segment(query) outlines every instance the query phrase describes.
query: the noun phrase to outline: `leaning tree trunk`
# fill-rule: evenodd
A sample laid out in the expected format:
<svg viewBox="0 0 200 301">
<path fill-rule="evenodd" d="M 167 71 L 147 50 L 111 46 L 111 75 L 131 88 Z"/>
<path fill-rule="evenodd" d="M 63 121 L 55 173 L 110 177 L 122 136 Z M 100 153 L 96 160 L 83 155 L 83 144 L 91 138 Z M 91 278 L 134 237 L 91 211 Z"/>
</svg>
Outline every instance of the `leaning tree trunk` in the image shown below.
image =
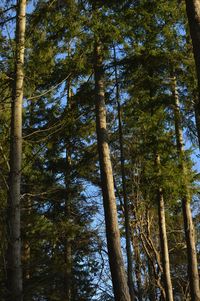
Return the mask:
<svg viewBox="0 0 200 301">
<path fill-rule="evenodd" d="M 117 72 L 116 59 L 116 55 L 115 46 L 114 48 L 114 55 L 115 71 L 116 93 L 117 108 L 118 116 L 118 130 L 119 136 L 120 154 L 120 158 L 122 183 L 122 187 L 124 206 L 125 231 L 126 243 L 127 265 L 128 279 L 128 283 L 131 300 L 134 301 L 135 299 L 133 277 L 133 264 L 132 260 L 131 241 L 130 218 L 129 215 L 129 207 L 127 195 L 126 182 L 125 168 L 124 161 L 125 161 L 124 156 L 124 149 L 123 145 L 124 143 L 123 139 L 122 118 L 121 106 L 120 102 L 119 85 Z"/>
<path fill-rule="evenodd" d="M 22 278 L 21 255 L 21 242 L 20 219 L 20 196 L 22 149 L 22 112 L 23 90 L 24 74 L 23 70 L 24 60 L 25 39 L 26 7 L 26 0 L 18 1 L 16 25 L 16 52 L 15 73 L 13 87 L 11 122 L 11 134 L 10 157 L 9 193 L 8 194 L 8 248 L 7 267 L 8 301 L 22 301 Z"/>
<path fill-rule="evenodd" d="M 113 175 L 108 142 L 108 137 L 106 121 L 106 113 L 104 89 L 104 78 L 102 49 L 100 43 L 95 42 L 95 62 L 94 66 L 95 78 L 95 96 L 96 118 L 96 123 L 97 139 L 99 158 L 101 177 L 101 184 L 103 196 L 104 211 L 105 217 L 106 232 L 108 251 L 109 261 L 115 299 L 117 301 L 131 301 L 127 282 L 125 269 L 122 254 L 120 240 L 120 234 L 118 224 L 116 201 L 114 189 Z"/>
<path fill-rule="evenodd" d="M 166 301 L 173 301 L 173 291 L 171 279 L 170 266 L 169 254 L 167 236 L 166 226 L 165 213 L 165 207 L 164 202 L 163 191 L 161 187 L 158 187 L 157 195 L 158 207 L 159 227 L 160 244 L 161 248 L 161 257 L 163 269 L 164 287 L 165 287 Z M 160 157 L 157 153 L 156 158 L 156 167 L 158 171 L 158 176 L 160 176 Z"/>
<path fill-rule="evenodd" d="M 198 86 L 198 97 L 195 102 L 195 116 L 196 120 L 197 132 L 199 144 L 199 149 L 200 147 L 200 0 L 186 0 L 186 8 L 188 19 L 190 31 L 190 34 L 192 39 L 193 49 L 196 67 L 197 72 Z"/>
<path fill-rule="evenodd" d="M 191 200 L 190 193 L 187 181 L 187 169 L 185 163 L 185 156 L 184 152 L 182 132 L 180 111 L 179 104 L 179 100 L 176 81 L 176 79 L 174 76 L 173 86 L 174 108 L 174 115 L 175 129 L 176 137 L 177 151 L 179 158 L 179 165 L 183 180 L 182 181 L 182 187 L 183 191 L 182 198 L 182 207 L 184 223 L 185 235 L 187 248 L 188 266 L 188 274 L 189 278 L 190 288 L 191 297 L 192 301 L 200 301 L 199 279 L 198 268 L 197 256 L 195 242 L 195 232 L 193 224 L 190 203 Z"/>
</svg>

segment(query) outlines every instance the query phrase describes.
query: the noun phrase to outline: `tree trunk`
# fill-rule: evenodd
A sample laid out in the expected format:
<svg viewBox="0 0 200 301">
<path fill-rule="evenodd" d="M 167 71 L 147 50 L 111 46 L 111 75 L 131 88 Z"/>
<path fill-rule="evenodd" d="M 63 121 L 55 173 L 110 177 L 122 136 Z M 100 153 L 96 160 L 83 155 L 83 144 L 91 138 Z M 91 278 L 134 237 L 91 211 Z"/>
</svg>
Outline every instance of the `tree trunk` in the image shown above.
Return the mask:
<svg viewBox="0 0 200 301">
<path fill-rule="evenodd" d="M 135 266 L 134 273 L 135 271 L 135 281 L 137 285 L 137 290 L 135 290 L 135 294 L 137 297 L 138 301 L 142 301 L 143 299 L 143 288 L 142 283 L 141 264 L 141 257 L 140 259 L 141 253 L 140 246 L 140 242 L 139 238 L 141 229 L 140 228 L 140 216 L 137 215 L 138 211 L 138 203 L 139 197 L 138 188 L 137 186 L 136 191 L 134 194 L 134 198 L 132 207 L 133 217 L 134 223 L 131 228 L 131 239 L 132 243 L 134 260 Z M 135 180 L 131 179 L 138 186 L 138 176 L 134 176 Z"/>
<path fill-rule="evenodd" d="M 196 66 L 198 83 L 198 97 L 195 102 L 195 116 L 196 120 L 197 132 L 199 144 L 199 149 L 200 147 L 200 1 L 198 0 L 186 0 L 186 8 L 188 19 L 190 31 L 190 33 L 192 40 L 194 56 Z"/>
<path fill-rule="evenodd" d="M 26 0 L 20 0 L 17 9 L 16 32 L 16 51 L 15 74 L 13 89 L 11 123 L 11 134 L 10 157 L 9 193 L 8 194 L 8 252 L 7 267 L 8 277 L 7 281 L 8 287 L 8 297 L 9 301 L 22 301 L 22 278 L 21 255 L 21 242 L 20 219 L 20 196 L 21 176 L 22 142 L 22 112 L 23 90 L 24 75 L 23 68 L 24 63 L 25 35 L 26 9 Z"/>
<path fill-rule="evenodd" d="M 120 152 L 120 156 L 122 184 L 123 197 L 124 205 L 125 230 L 126 242 L 127 264 L 128 278 L 128 282 L 129 290 L 131 298 L 131 301 L 135 300 L 134 292 L 133 273 L 132 251 L 131 250 L 131 237 L 130 224 L 129 211 L 129 207 L 127 195 L 126 182 L 125 168 L 124 163 L 123 132 L 122 125 L 122 117 L 121 106 L 119 96 L 119 87 L 117 71 L 116 62 L 116 55 L 115 46 L 114 48 L 114 55 L 115 71 L 116 93 L 117 108 L 118 114 L 118 128 L 119 136 Z"/>
<path fill-rule="evenodd" d="M 31 252 L 30 243 L 28 239 L 28 237 L 26 237 L 23 242 L 22 247 L 22 264 L 24 268 L 23 270 L 24 278 L 23 276 L 24 286 L 24 290 L 26 290 L 26 282 L 28 282 L 31 276 L 30 271 L 30 264 Z M 31 226 L 30 222 L 31 210 L 31 199 L 28 197 L 26 200 L 26 206 L 24 206 L 26 209 L 26 220 L 28 228 L 28 230 Z M 23 202 L 23 204 L 22 207 L 24 204 Z"/>
<path fill-rule="evenodd" d="M 131 301 L 127 282 L 125 269 L 121 250 L 120 235 L 118 224 L 116 201 L 114 190 L 113 174 L 112 170 L 108 140 L 106 120 L 106 113 L 104 89 L 104 81 L 103 60 L 101 47 L 99 43 L 95 43 L 95 63 L 94 67 L 95 77 L 95 94 L 96 116 L 96 123 L 97 139 L 99 158 L 101 177 L 101 185 L 102 189 L 105 219 L 107 242 L 109 261 L 115 299 L 115 301 Z"/>
<path fill-rule="evenodd" d="M 196 250 L 195 241 L 195 232 L 193 224 L 191 211 L 190 204 L 190 193 L 188 185 L 186 178 L 187 178 L 187 171 L 185 163 L 183 141 L 182 133 L 181 120 L 179 105 L 179 100 L 176 81 L 176 78 L 174 77 L 173 85 L 174 107 L 174 115 L 175 127 L 177 150 L 179 158 L 179 165 L 183 180 L 182 183 L 183 192 L 182 199 L 182 205 L 184 224 L 186 242 L 187 246 L 188 268 L 188 273 L 190 285 L 191 300 L 195 301 L 199 301 L 200 299 L 199 281 L 198 266 Z"/>
<path fill-rule="evenodd" d="M 67 234 L 65 241 L 65 247 L 64 245 L 65 255 L 65 282 L 64 286 L 65 294 L 65 301 L 71 301 L 71 293 L 72 273 L 72 248 L 71 239 L 69 236 L 69 234 Z M 70 190 L 70 186 L 67 186 L 66 184 L 66 195 L 65 212 L 65 216 L 67 220 L 70 220 L 71 210 Z M 68 153 L 66 158 L 67 162 L 66 162 L 69 167 L 71 166 L 71 158 Z M 69 183 L 70 182 L 66 183 L 69 184 Z"/>
<path fill-rule="evenodd" d="M 138 301 L 142 301 L 142 281 L 141 268 L 140 251 L 138 238 L 137 234 L 132 233 L 132 240 L 134 252 L 135 270 L 135 275 L 137 286 L 137 295 Z"/>
<path fill-rule="evenodd" d="M 66 193 L 65 208 L 65 217 L 67 220 L 71 220 L 71 197 L 72 199 L 71 192 L 71 146 L 70 137 L 67 137 L 65 142 L 66 146 L 66 156 L 65 160 L 66 160 L 65 182 Z M 72 273 L 72 246 L 71 239 L 69 236 L 69 232 L 66 236 L 65 243 L 65 279 L 64 283 L 65 297 L 65 301 L 71 301 L 71 295 Z M 67 86 L 67 95 L 68 101 L 67 108 L 70 112 L 71 106 L 71 92 L 70 81 L 69 79 Z"/>
<path fill-rule="evenodd" d="M 158 208 L 159 226 L 160 245 L 161 247 L 161 255 L 163 270 L 163 274 L 164 282 L 166 297 L 166 301 L 173 301 L 173 291 L 171 279 L 170 268 L 169 254 L 168 247 L 167 234 L 166 227 L 165 214 L 165 210 L 163 192 L 161 187 L 159 187 L 157 193 Z M 160 157 L 157 153 L 156 158 L 156 165 L 158 172 L 158 177 L 160 174 Z"/>
</svg>

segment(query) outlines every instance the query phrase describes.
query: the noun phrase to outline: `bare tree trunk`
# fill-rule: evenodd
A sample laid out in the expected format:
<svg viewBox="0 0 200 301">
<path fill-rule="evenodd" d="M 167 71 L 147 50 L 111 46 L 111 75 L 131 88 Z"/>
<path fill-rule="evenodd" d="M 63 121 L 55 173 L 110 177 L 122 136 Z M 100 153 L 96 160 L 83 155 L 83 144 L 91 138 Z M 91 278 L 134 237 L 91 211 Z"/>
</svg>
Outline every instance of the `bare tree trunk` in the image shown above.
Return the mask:
<svg viewBox="0 0 200 301">
<path fill-rule="evenodd" d="M 165 207 L 164 202 L 163 191 L 161 187 L 159 187 L 157 193 L 158 208 L 159 226 L 160 245 L 161 247 L 161 256 L 163 269 L 164 287 L 165 285 L 166 300 L 169 301 L 173 301 L 173 291 L 171 279 L 170 267 L 169 254 L 167 236 L 166 226 L 165 213 Z M 160 157 L 157 153 L 156 158 L 156 167 L 158 171 L 158 177 L 160 174 Z"/>
<path fill-rule="evenodd" d="M 113 175 L 108 142 L 108 137 L 106 119 L 106 113 L 104 89 L 104 81 L 103 60 L 102 49 L 100 43 L 95 42 L 95 63 L 94 67 L 95 77 L 95 85 L 96 123 L 97 139 L 99 158 L 101 177 L 101 184 L 103 196 L 104 211 L 105 217 L 106 231 L 108 251 L 109 261 L 115 299 L 117 301 L 131 301 L 127 282 L 125 269 L 121 250 L 120 235 L 118 224 L 116 201 L 114 189 Z"/>
<path fill-rule="evenodd" d="M 197 130 L 199 145 L 199 149 L 200 147 L 200 0 L 186 0 L 186 8 L 188 19 L 190 31 L 190 34 L 192 39 L 193 49 L 196 67 L 197 72 L 198 86 L 198 93 L 199 93 L 198 97 L 195 102 L 195 114 Z"/>
<path fill-rule="evenodd" d="M 124 205 L 125 230 L 126 242 L 127 264 L 128 278 L 128 282 L 129 290 L 131 298 L 131 301 L 135 300 L 133 277 L 133 264 L 132 260 L 131 241 L 130 221 L 129 212 L 129 207 L 127 195 L 126 183 L 126 179 L 124 161 L 123 135 L 122 122 L 122 116 L 120 100 L 119 89 L 118 77 L 117 73 L 116 60 L 116 56 L 115 45 L 114 48 L 114 55 L 115 71 L 116 93 L 117 108 L 118 114 L 118 129 L 119 135 L 120 153 L 120 157 L 122 182 L 122 186 Z"/>
<path fill-rule="evenodd" d="M 20 220 L 21 222 L 20 213 L 20 200 L 21 172 L 22 150 L 22 112 L 23 90 L 24 75 L 23 68 L 24 63 L 25 35 L 26 11 L 26 0 L 19 0 L 17 9 L 16 32 L 16 51 L 15 74 L 13 89 L 11 123 L 11 134 L 10 157 L 9 191 L 8 194 L 8 246 L 7 269 L 8 277 L 7 281 L 8 295 L 8 299 L 14 301 L 22 301 L 23 298 L 22 293 L 22 277 L 21 254 L 21 239 Z"/>
<path fill-rule="evenodd" d="M 69 236 L 69 234 L 67 234 L 65 241 L 65 300 L 67 301 L 71 301 L 71 293 L 72 275 L 72 248 L 71 239 Z M 66 196 L 65 211 L 65 216 L 69 221 L 70 219 L 71 212 L 70 187 L 66 185 L 66 194 L 69 194 Z M 68 154 L 66 158 L 67 162 L 66 162 L 70 169 L 71 163 L 71 158 L 69 154 Z M 69 184 L 69 183 L 70 182 L 66 183 Z"/>
<path fill-rule="evenodd" d="M 133 232 L 132 235 L 132 240 L 134 252 L 135 270 L 135 274 L 137 286 L 137 295 L 138 301 L 142 301 L 142 281 L 141 268 L 140 255 L 140 251 L 138 238 L 137 233 L 135 236 Z"/>
<path fill-rule="evenodd" d="M 28 281 L 29 280 L 31 275 L 30 274 L 30 262 L 31 252 L 30 243 L 27 236 L 27 238 L 24 239 L 22 246 L 22 264 L 24 268 L 23 270 L 24 278 L 24 285 L 25 287 L 26 285 L 26 281 Z M 26 219 L 28 228 L 31 226 L 29 222 L 31 214 L 31 199 L 28 197 L 26 200 L 26 206 L 24 206 L 26 209 Z M 24 287 L 24 291 L 26 288 Z M 24 205 L 23 203 L 22 207 Z"/>
<path fill-rule="evenodd" d="M 66 156 L 65 160 L 66 160 L 65 182 L 66 193 L 65 208 L 65 218 L 70 221 L 71 215 L 71 164 L 72 166 L 71 157 L 71 146 L 70 137 L 66 137 Z M 71 301 L 71 296 L 72 274 L 72 246 L 71 239 L 67 233 L 65 240 L 65 279 L 64 283 L 65 295 L 65 301 Z M 68 101 L 67 108 L 70 112 L 71 106 L 71 94 L 70 79 L 67 84 L 67 97 Z"/>
<path fill-rule="evenodd" d="M 200 299 L 199 281 L 198 266 L 196 250 L 195 241 L 195 232 L 193 224 L 191 211 L 190 204 L 190 193 L 187 181 L 187 169 L 185 163 L 183 141 L 182 132 L 180 111 L 179 104 L 179 100 L 176 81 L 176 78 L 174 77 L 173 85 L 174 107 L 174 117 L 176 137 L 177 150 L 179 158 L 179 164 L 182 175 L 183 180 L 182 181 L 183 194 L 182 199 L 182 205 L 184 224 L 186 242 L 187 246 L 188 268 L 188 273 L 190 285 L 190 289 L 191 297 L 192 301 L 199 301 Z"/>
<path fill-rule="evenodd" d="M 131 231 L 131 237 L 134 257 L 135 267 L 134 271 L 135 273 L 135 278 L 137 286 L 137 290 L 135 290 L 135 294 L 137 297 L 138 301 L 142 301 L 143 299 L 143 287 L 142 282 L 141 265 L 140 238 L 139 240 L 141 228 L 140 227 L 140 222 L 141 218 L 138 214 L 138 207 L 139 193 L 138 189 L 139 185 L 139 179 L 138 175 L 134 175 L 132 180 L 136 186 L 136 190 L 134 194 L 134 198 L 132 206 L 133 218 L 135 222 L 132 226 Z"/>
</svg>

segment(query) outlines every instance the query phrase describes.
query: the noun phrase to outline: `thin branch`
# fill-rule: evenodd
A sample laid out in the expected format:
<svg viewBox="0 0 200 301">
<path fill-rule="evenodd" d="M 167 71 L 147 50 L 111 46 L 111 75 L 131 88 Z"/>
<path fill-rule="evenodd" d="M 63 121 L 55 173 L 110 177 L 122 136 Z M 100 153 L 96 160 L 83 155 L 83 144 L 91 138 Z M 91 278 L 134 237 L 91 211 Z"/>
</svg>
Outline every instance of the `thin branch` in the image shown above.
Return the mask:
<svg viewBox="0 0 200 301">
<path fill-rule="evenodd" d="M 28 98 L 27 100 L 31 100 L 39 98 L 42 96 L 43 96 L 54 90 L 65 81 L 73 74 L 71 73 L 59 83 L 52 87 L 48 90 L 47 90 L 42 93 L 38 95 L 33 96 Z"/>
</svg>

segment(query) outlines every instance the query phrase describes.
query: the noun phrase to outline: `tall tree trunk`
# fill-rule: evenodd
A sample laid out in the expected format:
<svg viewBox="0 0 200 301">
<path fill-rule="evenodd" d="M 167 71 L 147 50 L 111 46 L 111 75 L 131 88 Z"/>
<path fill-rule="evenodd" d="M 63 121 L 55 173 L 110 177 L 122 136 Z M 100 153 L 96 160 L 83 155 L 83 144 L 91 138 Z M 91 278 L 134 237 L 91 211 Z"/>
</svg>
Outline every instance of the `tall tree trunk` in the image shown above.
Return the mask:
<svg viewBox="0 0 200 301">
<path fill-rule="evenodd" d="M 142 301 L 143 299 L 143 293 L 142 278 L 141 269 L 140 246 L 140 242 L 139 238 L 141 229 L 140 228 L 139 224 L 140 218 L 137 213 L 138 213 L 138 205 L 139 197 L 138 184 L 139 186 L 138 180 L 138 176 L 134 175 L 134 179 L 131 180 L 135 183 L 137 182 L 135 191 L 134 196 L 133 205 L 131 209 L 132 209 L 133 214 L 134 224 L 131 229 L 131 237 L 134 257 L 135 267 L 134 271 L 135 273 L 135 279 L 137 286 L 137 292 L 135 289 L 135 293 L 137 297 L 138 301 Z"/>
<path fill-rule="evenodd" d="M 25 36 L 26 10 L 26 0 L 18 1 L 16 25 L 16 52 L 15 75 L 13 89 L 11 123 L 11 134 L 10 157 L 9 193 L 8 194 L 8 256 L 7 267 L 8 277 L 7 281 L 8 287 L 8 299 L 14 301 L 22 301 L 22 278 L 21 255 L 21 242 L 20 219 L 20 196 L 21 176 L 22 142 L 22 113 L 23 91 L 24 74 L 23 69 L 24 62 Z"/>
<path fill-rule="evenodd" d="M 65 160 L 66 160 L 65 182 L 66 193 L 65 208 L 65 218 L 70 221 L 71 213 L 71 162 L 71 146 L 70 137 L 67 137 L 66 142 L 66 156 Z M 72 247 L 71 238 L 69 237 L 69 233 L 68 233 L 65 239 L 65 280 L 64 284 L 65 294 L 65 301 L 71 301 L 71 295 L 72 273 Z M 71 106 L 71 93 L 70 80 L 68 80 L 67 87 L 67 95 L 68 101 L 67 108 L 70 112 Z"/>
<path fill-rule="evenodd" d="M 108 137 L 106 119 L 106 113 L 104 89 L 104 78 L 102 48 L 100 43 L 95 42 L 95 62 L 94 66 L 95 78 L 95 94 L 96 116 L 96 123 L 97 139 L 99 158 L 101 177 L 101 182 L 103 197 L 106 231 L 108 251 L 109 261 L 115 299 L 117 301 L 131 301 L 130 296 L 122 254 L 120 240 L 120 234 L 118 224 L 116 201 L 114 190 L 113 174 L 112 169 L 108 141 Z"/>
<path fill-rule="evenodd" d="M 195 114 L 197 130 L 199 145 L 199 149 L 200 147 L 200 0 L 186 0 L 186 8 L 188 19 L 190 31 L 190 34 L 192 39 L 193 49 L 196 67 L 197 72 L 198 86 L 198 97 L 195 102 Z"/>
<path fill-rule="evenodd" d="M 137 286 L 137 295 L 138 301 L 142 301 L 142 281 L 141 268 L 140 251 L 139 245 L 138 236 L 137 234 L 132 233 L 132 240 L 134 252 L 135 270 L 135 275 Z"/>
<path fill-rule="evenodd" d="M 187 169 L 185 163 L 185 156 L 184 152 L 182 131 L 180 111 L 179 104 L 179 100 L 176 81 L 176 79 L 174 76 L 173 85 L 174 109 L 174 117 L 176 138 L 177 150 L 179 158 L 179 164 L 182 175 L 183 180 L 182 181 L 182 187 L 183 191 L 182 198 L 182 207 L 184 223 L 185 235 L 187 247 L 188 267 L 188 273 L 190 285 L 191 300 L 195 301 L 199 301 L 200 299 L 199 281 L 198 266 L 196 250 L 195 241 L 195 232 L 193 224 L 191 211 L 190 204 L 190 193 L 187 181 Z"/>
<path fill-rule="evenodd" d="M 22 249 L 22 264 L 24 268 L 23 270 L 24 278 L 23 276 L 24 282 L 24 290 L 26 290 L 26 282 L 28 282 L 30 278 L 30 264 L 31 252 L 30 243 L 28 239 L 28 237 L 27 237 L 23 240 Z M 24 206 L 26 209 L 26 219 L 28 228 L 31 227 L 31 224 L 29 223 L 31 214 L 31 199 L 28 197 L 26 200 L 26 206 Z"/>
<path fill-rule="evenodd" d="M 159 187 L 157 193 L 158 210 L 159 224 L 159 233 L 160 239 L 161 253 L 161 257 L 163 269 L 164 287 L 165 285 L 166 300 L 169 301 L 173 301 L 173 291 L 171 279 L 170 268 L 169 253 L 168 248 L 167 233 L 166 229 L 165 210 L 164 199 L 163 195 L 163 191 L 161 187 Z M 158 171 L 158 176 L 160 176 L 160 157 L 157 153 L 156 158 L 156 167 Z"/>
<path fill-rule="evenodd" d="M 114 47 L 114 54 L 115 72 L 116 94 L 117 107 L 118 115 L 118 130 L 119 134 L 120 156 L 121 169 L 122 185 L 123 197 L 124 205 L 124 209 L 125 227 L 126 245 L 127 261 L 128 279 L 129 293 L 130 291 L 131 300 L 134 301 L 135 299 L 134 293 L 133 272 L 132 252 L 131 249 L 131 236 L 130 225 L 129 208 L 126 185 L 126 179 L 124 161 L 123 135 L 122 122 L 122 116 L 119 91 L 119 86 L 116 61 L 116 56 L 115 45 Z"/>
</svg>

